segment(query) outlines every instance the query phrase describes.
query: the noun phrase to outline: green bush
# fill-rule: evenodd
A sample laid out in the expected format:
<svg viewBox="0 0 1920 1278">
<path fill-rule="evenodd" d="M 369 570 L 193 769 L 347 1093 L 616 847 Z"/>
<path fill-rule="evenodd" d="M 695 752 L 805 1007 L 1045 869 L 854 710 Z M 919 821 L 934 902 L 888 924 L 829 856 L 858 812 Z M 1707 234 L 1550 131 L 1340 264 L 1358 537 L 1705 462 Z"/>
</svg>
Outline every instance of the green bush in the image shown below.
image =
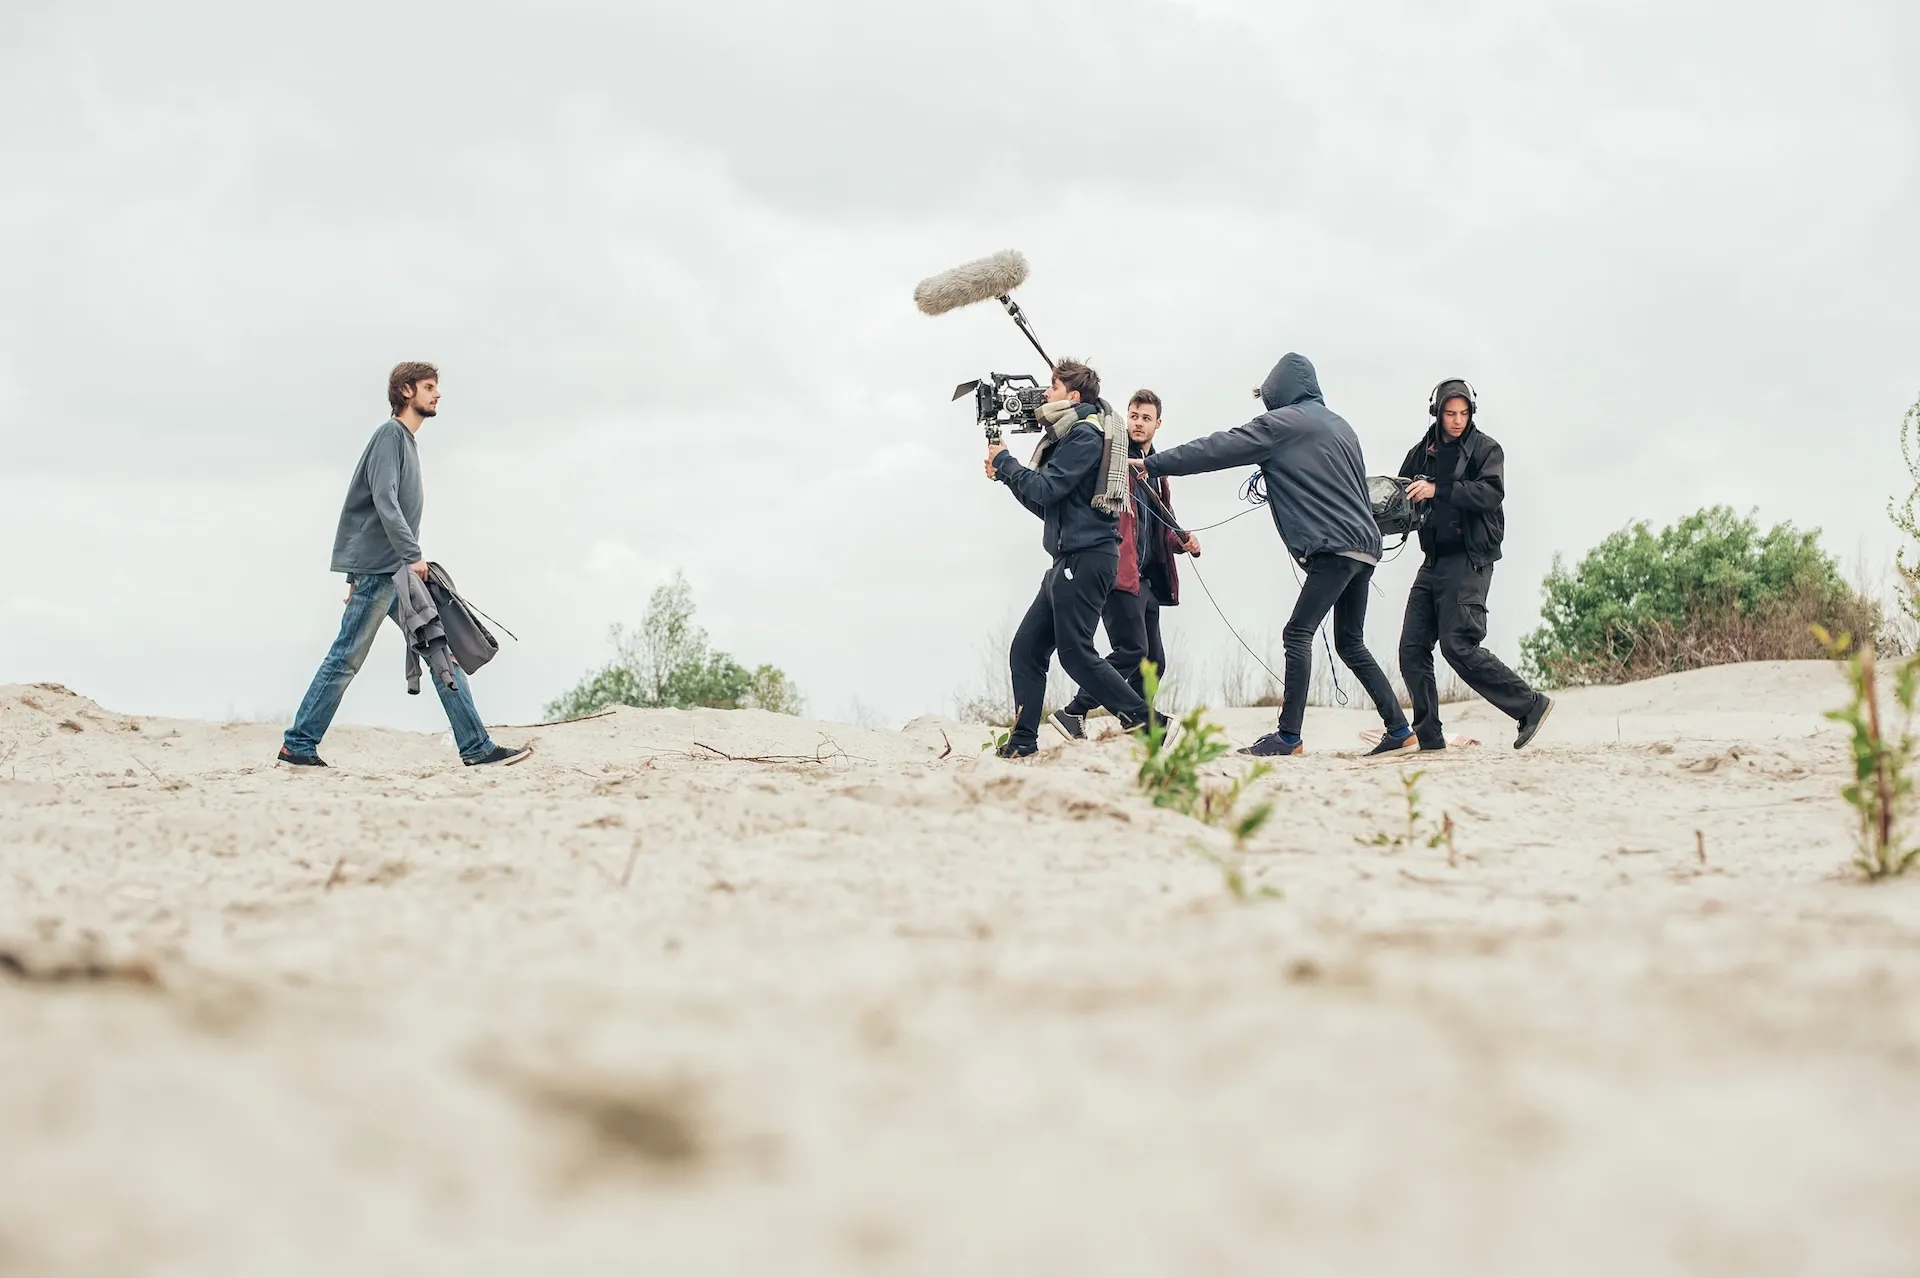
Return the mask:
<svg viewBox="0 0 1920 1278">
<path fill-rule="evenodd" d="M 1762 533 L 1754 519 L 1715 505 L 1654 533 L 1644 521 L 1608 536 L 1569 572 L 1558 555 L 1543 585 L 1542 624 L 1520 644 L 1527 673 L 1548 686 L 1615 683 L 1730 662 L 1818 658 L 1826 655 L 1810 628 L 1819 624 L 1832 631 L 1872 636 L 1879 627 L 1879 608 L 1844 581 L 1833 558 L 1819 548 L 1817 530 L 1803 532 L 1784 522 Z"/>
<path fill-rule="evenodd" d="M 691 588 L 678 571 L 670 582 L 655 589 L 638 632 L 616 624 L 610 632 L 616 658 L 545 707 L 549 719 L 574 719 L 618 704 L 642 708 L 755 708 L 798 715 L 804 702 L 785 674 L 769 664 L 749 670 L 726 653 L 710 650 L 706 632 L 695 624 Z"/>
</svg>

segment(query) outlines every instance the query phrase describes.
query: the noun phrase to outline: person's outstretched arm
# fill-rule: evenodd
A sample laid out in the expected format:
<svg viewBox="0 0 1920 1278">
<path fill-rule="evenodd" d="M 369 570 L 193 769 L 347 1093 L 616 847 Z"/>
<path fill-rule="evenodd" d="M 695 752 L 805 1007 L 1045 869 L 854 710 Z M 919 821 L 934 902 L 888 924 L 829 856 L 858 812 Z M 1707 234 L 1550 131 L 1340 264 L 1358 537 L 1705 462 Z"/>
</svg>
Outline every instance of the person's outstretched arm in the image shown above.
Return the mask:
<svg viewBox="0 0 1920 1278">
<path fill-rule="evenodd" d="M 1274 414 L 1264 414 L 1244 425 L 1203 437 L 1166 450 L 1156 450 L 1145 459 L 1145 473 L 1152 477 L 1205 473 L 1263 462 L 1270 455 L 1286 427 Z"/>
</svg>

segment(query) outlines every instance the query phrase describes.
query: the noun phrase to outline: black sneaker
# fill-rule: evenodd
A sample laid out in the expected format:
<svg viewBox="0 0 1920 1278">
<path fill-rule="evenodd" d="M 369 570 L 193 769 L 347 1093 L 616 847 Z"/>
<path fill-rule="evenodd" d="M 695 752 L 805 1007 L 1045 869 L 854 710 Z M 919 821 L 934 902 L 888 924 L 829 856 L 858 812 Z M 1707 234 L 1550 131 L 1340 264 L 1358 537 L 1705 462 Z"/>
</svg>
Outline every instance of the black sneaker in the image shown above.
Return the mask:
<svg viewBox="0 0 1920 1278">
<path fill-rule="evenodd" d="M 1069 739 L 1078 740 L 1086 740 L 1085 716 L 1072 713 L 1065 709 L 1060 709 L 1053 712 L 1050 717 L 1055 726 Z"/>
<path fill-rule="evenodd" d="M 288 766 L 325 768 L 329 766 L 318 755 L 304 755 L 293 753 L 283 745 L 277 757 L 277 762 Z"/>
<path fill-rule="evenodd" d="M 1156 709 L 1150 709 L 1146 718 L 1131 724 L 1122 723 L 1122 732 L 1144 742 L 1147 738 L 1151 725 L 1157 724 L 1162 731 L 1161 749 L 1168 749 L 1178 740 L 1181 732 L 1180 720 L 1163 715 Z"/>
<path fill-rule="evenodd" d="M 1523 748 L 1535 737 L 1553 709 L 1555 704 L 1550 697 L 1540 694 L 1526 716 L 1520 721 L 1518 732 L 1514 746 L 1516 750 Z"/>
<path fill-rule="evenodd" d="M 1298 741 L 1290 743 L 1284 740 L 1281 733 L 1277 730 L 1264 736 L 1250 746 L 1242 748 L 1236 753 L 1261 757 L 1280 757 L 1304 755 L 1304 744 Z"/>
<path fill-rule="evenodd" d="M 1379 743 L 1366 753 L 1368 757 L 1389 755 L 1407 751 L 1418 751 L 1421 747 L 1416 736 L 1410 733 L 1405 737 L 1397 740 L 1388 735 L 1384 735 Z"/>
<path fill-rule="evenodd" d="M 497 746 L 487 755 L 474 759 L 463 760 L 467 767 L 497 764 L 511 766 L 520 762 L 529 757 L 533 752 L 532 747 L 528 746 L 513 748 Z"/>
<path fill-rule="evenodd" d="M 1016 742 L 1010 739 L 998 745 L 995 752 L 997 757 L 1005 759 L 1024 758 L 1037 754 L 1037 745 L 1033 743 Z"/>
</svg>

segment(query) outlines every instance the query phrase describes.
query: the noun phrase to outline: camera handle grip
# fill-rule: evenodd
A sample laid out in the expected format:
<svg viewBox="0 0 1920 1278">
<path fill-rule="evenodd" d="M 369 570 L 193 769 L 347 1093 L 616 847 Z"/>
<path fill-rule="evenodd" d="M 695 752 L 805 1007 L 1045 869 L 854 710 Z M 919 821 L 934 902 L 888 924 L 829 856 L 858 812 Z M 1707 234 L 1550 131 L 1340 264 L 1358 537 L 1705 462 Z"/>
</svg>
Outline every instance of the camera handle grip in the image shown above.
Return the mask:
<svg viewBox="0 0 1920 1278">
<path fill-rule="evenodd" d="M 985 438 L 989 447 L 1000 444 L 1002 440 L 1002 432 L 997 422 L 990 421 L 983 424 Z M 987 476 L 989 482 L 1000 482 L 996 474 Z"/>
</svg>

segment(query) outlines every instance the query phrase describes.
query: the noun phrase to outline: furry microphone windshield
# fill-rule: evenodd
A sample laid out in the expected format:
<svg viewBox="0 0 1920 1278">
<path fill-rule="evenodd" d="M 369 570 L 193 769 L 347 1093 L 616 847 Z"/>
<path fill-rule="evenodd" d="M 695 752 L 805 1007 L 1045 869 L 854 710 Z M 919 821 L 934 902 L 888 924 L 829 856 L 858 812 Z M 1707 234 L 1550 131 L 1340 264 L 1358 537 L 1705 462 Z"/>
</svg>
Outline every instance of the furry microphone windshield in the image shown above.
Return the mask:
<svg viewBox="0 0 1920 1278">
<path fill-rule="evenodd" d="M 1028 261 L 1018 251 L 1006 250 L 922 280 L 913 291 L 917 308 L 929 316 L 937 316 L 955 309 L 983 301 L 1002 298 L 1024 282 L 1028 275 Z"/>
</svg>

